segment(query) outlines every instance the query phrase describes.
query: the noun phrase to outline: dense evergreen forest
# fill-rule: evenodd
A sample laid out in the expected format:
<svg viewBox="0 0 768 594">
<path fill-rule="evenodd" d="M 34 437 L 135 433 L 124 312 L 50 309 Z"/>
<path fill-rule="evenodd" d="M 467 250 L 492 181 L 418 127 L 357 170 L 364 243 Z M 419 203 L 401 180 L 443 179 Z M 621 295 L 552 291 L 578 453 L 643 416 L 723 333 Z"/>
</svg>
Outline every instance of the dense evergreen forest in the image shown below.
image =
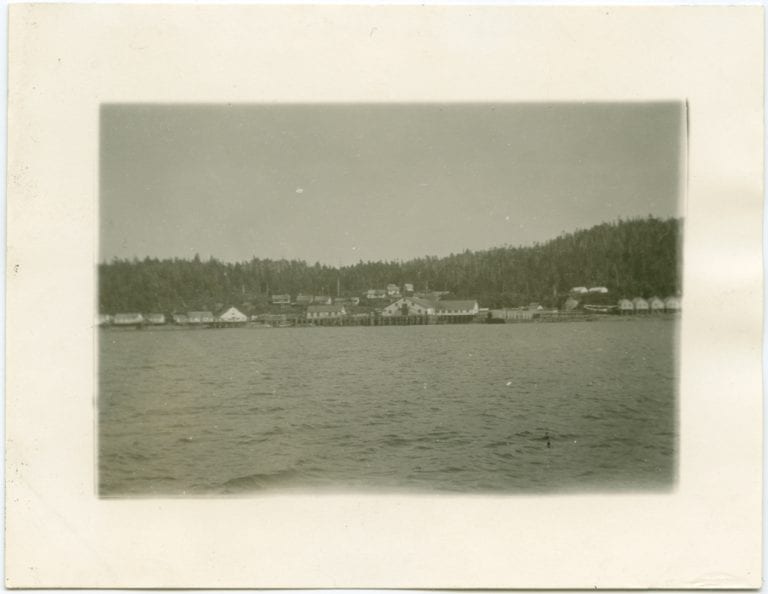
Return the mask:
<svg viewBox="0 0 768 594">
<path fill-rule="evenodd" d="M 271 295 L 280 293 L 340 296 L 359 296 L 367 289 L 412 283 L 417 291 L 448 291 L 456 298 L 475 298 L 485 307 L 511 307 L 537 302 L 547 306 L 560 306 L 573 286 L 606 286 L 612 303 L 621 297 L 674 295 L 680 292 L 680 220 L 649 217 L 600 224 L 589 229 L 565 234 L 546 242 L 524 247 L 507 246 L 478 251 L 466 251 L 444 257 L 425 256 L 407 261 L 363 262 L 340 268 L 301 261 L 258 259 L 237 263 L 226 263 L 213 259 L 117 259 L 99 266 L 99 300 L 101 313 L 132 312 L 168 312 L 195 310 L 216 310 L 233 305 L 248 313 L 263 310 Z"/>
</svg>

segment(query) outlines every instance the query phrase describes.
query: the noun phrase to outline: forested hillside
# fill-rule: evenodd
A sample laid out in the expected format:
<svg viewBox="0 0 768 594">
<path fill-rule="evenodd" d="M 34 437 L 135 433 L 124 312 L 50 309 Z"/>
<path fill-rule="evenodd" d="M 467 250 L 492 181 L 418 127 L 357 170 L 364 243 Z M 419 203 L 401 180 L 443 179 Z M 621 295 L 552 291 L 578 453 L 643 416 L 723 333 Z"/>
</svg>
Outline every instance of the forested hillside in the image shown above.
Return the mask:
<svg viewBox="0 0 768 594">
<path fill-rule="evenodd" d="M 641 296 L 668 296 L 679 292 L 680 238 L 682 224 L 680 220 L 649 218 L 600 224 L 590 229 L 566 234 L 544 243 L 523 247 L 506 246 L 482 251 L 468 251 L 443 257 L 426 256 L 403 262 L 363 262 L 339 268 L 300 261 L 258 259 L 237 263 L 226 263 L 213 259 L 170 259 L 116 260 L 99 266 L 100 309 L 104 313 L 135 311 L 171 312 L 198 309 L 212 310 L 232 305 L 252 311 L 267 302 L 269 295 L 281 293 L 337 296 L 337 286 L 342 296 L 359 295 L 367 289 L 412 283 L 417 291 L 446 290 L 456 297 L 476 297 L 482 306 L 496 307 L 521 305 L 536 301 L 549 306 L 559 306 L 572 286 L 607 286 L 612 298 Z"/>
</svg>

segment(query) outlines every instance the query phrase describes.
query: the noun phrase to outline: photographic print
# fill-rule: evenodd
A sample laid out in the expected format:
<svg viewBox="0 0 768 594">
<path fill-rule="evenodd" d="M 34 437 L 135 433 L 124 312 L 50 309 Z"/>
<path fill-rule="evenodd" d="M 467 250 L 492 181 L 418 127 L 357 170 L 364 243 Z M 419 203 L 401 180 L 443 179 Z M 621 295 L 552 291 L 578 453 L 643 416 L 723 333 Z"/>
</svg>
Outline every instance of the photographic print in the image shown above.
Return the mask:
<svg viewBox="0 0 768 594">
<path fill-rule="evenodd" d="M 673 490 L 676 482 L 678 443 L 677 333 L 682 304 L 680 255 L 687 130 L 685 102 L 545 103 L 440 104 L 104 104 L 100 116 L 100 234 L 98 280 L 98 492 L 101 497 L 236 495 L 289 490 L 517 494 Z"/>
</svg>

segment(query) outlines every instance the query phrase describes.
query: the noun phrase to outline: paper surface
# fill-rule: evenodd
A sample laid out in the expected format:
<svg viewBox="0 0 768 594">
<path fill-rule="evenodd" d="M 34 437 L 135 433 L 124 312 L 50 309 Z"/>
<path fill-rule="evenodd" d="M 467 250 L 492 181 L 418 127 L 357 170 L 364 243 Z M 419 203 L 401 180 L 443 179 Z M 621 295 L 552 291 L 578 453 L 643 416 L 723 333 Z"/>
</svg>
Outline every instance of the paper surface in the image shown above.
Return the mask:
<svg viewBox="0 0 768 594">
<path fill-rule="evenodd" d="M 10 7 L 6 427 L 6 583 L 12 587 L 155 587 L 686 588 L 757 587 L 761 579 L 761 448 L 763 13 L 759 7 L 455 7 L 14 5 Z M 684 235 L 684 310 L 681 333 L 680 479 L 674 494 L 539 496 L 268 495 L 247 498 L 99 500 L 95 490 L 96 277 L 98 213 L 99 104 L 106 102 L 355 102 L 564 101 L 687 100 L 689 108 L 689 156 Z"/>
</svg>

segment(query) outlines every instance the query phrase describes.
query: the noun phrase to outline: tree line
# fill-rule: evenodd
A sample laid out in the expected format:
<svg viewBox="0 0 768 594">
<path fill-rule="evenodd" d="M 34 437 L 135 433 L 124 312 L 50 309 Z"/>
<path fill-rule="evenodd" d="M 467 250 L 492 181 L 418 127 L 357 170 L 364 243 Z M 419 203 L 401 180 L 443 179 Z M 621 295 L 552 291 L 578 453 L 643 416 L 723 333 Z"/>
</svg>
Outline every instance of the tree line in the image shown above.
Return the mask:
<svg viewBox="0 0 768 594">
<path fill-rule="evenodd" d="M 369 261 L 338 267 L 296 260 L 253 259 L 244 262 L 228 263 L 212 258 L 203 261 L 197 256 L 191 259 L 117 259 L 99 265 L 99 305 L 102 313 L 129 312 L 168 312 L 198 310 L 214 310 L 233 305 L 251 311 L 268 302 L 271 294 L 350 296 L 359 296 L 368 289 L 412 283 L 417 291 L 448 291 L 454 298 L 475 298 L 485 307 L 513 307 L 535 302 L 548 306 L 560 306 L 573 286 L 606 286 L 613 301 L 621 297 L 674 295 L 680 293 L 680 243 L 682 223 L 681 219 L 648 217 L 603 223 L 589 229 L 566 233 L 549 241 L 521 247 L 507 246 L 453 254 L 443 257 L 427 256 L 404 261 Z"/>
</svg>

